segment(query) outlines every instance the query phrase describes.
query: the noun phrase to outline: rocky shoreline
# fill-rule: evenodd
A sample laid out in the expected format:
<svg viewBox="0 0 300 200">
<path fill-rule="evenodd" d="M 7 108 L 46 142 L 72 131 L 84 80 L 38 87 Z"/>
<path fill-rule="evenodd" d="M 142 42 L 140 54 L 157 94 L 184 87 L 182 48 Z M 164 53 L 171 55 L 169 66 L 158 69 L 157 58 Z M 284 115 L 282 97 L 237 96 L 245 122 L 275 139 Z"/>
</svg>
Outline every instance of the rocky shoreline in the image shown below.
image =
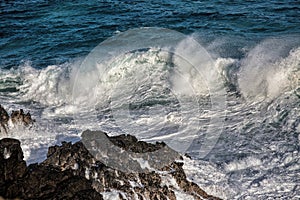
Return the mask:
<svg viewBox="0 0 300 200">
<path fill-rule="evenodd" d="M 216 200 L 220 198 L 209 195 L 196 184 L 187 180 L 187 178 L 182 167 L 184 165 L 182 158 L 173 161 L 157 170 L 151 170 L 143 172 L 134 172 L 128 173 L 108 166 L 94 157 L 88 150 L 82 141 L 77 142 L 73 144 L 70 142 L 64 142 L 59 146 L 57 145 L 49 147 L 47 157 L 43 162 L 34 164 L 27 165 L 23 158 L 23 154 L 20 141 L 12 138 L 4 138 L 0 140 L 0 199 L 87 199 L 118 199 L 159 200 L 174 200 L 189 197 L 196 199 L 211 199 Z M 125 151 L 133 151 L 137 153 L 153 152 L 167 145 L 163 143 L 152 144 L 136 140 L 138 139 L 133 136 L 129 135 L 123 135 L 111 137 L 105 135 L 112 143 Z"/>
</svg>

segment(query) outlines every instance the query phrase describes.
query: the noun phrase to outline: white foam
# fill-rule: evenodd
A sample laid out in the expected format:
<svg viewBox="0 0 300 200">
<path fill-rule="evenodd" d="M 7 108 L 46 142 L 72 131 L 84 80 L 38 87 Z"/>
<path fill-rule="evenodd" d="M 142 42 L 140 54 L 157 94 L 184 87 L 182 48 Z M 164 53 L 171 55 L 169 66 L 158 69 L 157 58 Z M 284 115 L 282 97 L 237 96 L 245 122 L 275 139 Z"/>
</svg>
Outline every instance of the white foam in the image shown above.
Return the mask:
<svg viewBox="0 0 300 200">
<path fill-rule="evenodd" d="M 263 165 L 262 164 L 262 161 L 259 159 L 255 157 L 250 156 L 239 160 L 233 161 L 228 164 L 225 165 L 225 169 L 227 172 L 241 170 L 248 168 L 252 168 Z"/>
<path fill-rule="evenodd" d="M 115 190 L 111 190 L 110 192 L 101 192 L 102 195 L 104 200 L 120 200 L 120 199 L 119 195 L 121 194 L 124 199 L 128 199 L 123 197 L 127 197 L 121 193 L 123 193 L 123 192 Z"/>
<path fill-rule="evenodd" d="M 4 159 L 9 159 L 11 155 L 11 152 L 7 150 L 6 146 L 4 149 L 3 155 Z"/>
<path fill-rule="evenodd" d="M 143 159 L 144 158 L 134 158 L 132 159 L 136 161 L 141 165 L 139 166 L 143 169 L 156 170 L 152 168 L 151 168 L 148 161 Z"/>
<path fill-rule="evenodd" d="M 294 89 L 297 84 L 299 87 L 299 76 L 300 52 L 300 48 L 295 49 L 291 50 L 287 57 L 285 56 L 286 46 L 280 46 L 282 41 L 275 39 L 269 39 L 258 45 L 253 49 L 249 53 L 247 57 L 243 59 L 241 68 L 238 79 L 238 83 L 241 91 L 244 96 L 249 99 L 255 99 L 266 98 L 273 99 L 281 94 L 287 90 Z"/>
<path fill-rule="evenodd" d="M 175 190 L 174 193 L 175 193 L 176 199 L 181 200 L 194 200 L 194 197 L 192 195 L 186 194 L 182 192 L 178 191 Z"/>
<path fill-rule="evenodd" d="M 28 100 L 28 101 L 32 100 L 48 106 L 56 105 L 60 105 L 71 99 L 70 98 L 71 84 L 66 76 L 69 76 L 68 71 L 69 66 L 59 65 L 61 66 L 54 65 L 46 67 L 45 69 L 39 70 L 27 65 L 26 65 L 21 68 L 22 72 L 21 73 L 21 77 L 23 80 L 23 84 L 19 88 L 22 95 L 23 93 L 22 100 Z"/>
<path fill-rule="evenodd" d="M 217 58 L 215 61 L 215 65 L 224 79 L 228 83 L 236 84 L 236 83 L 233 79 L 235 78 L 235 74 L 232 71 L 234 70 L 232 66 L 235 65 L 237 65 L 238 60 L 237 59 L 229 58 Z"/>
<path fill-rule="evenodd" d="M 89 180 L 90 178 L 90 169 L 86 167 L 85 172 L 85 178 Z"/>
<path fill-rule="evenodd" d="M 105 72 L 101 69 L 105 63 L 99 65 L 87 74 L 78 73 L 78 63 L 68 63 L 59 66 L 53 65 L 43 69 L 35 69 L 28 64 L 15 71 L 11 70 L 0 74 L 2 79 L 8 80 L 22 79 L 16 84 L 21 91 L 18 93 L 11 93 L 12 97 L 3 103 L 7 104 L 25 101 L 30 102 L 39 126 L 44 128 L 23 129 L 10 123 L 11 136 L 20 139 L 25 159 L 30 163 L 41 161 L 45 159 L 49 146 L 55 145 L 62 132 L 64 140 L 70 140 L 71 132 L 75 130 L 76 134 L 88 128 L 92 130 L 97 129 L 109 130 L 114 134 L 119 134 L 125 132 L 139 135 L 146 140 L 165 140 L 173 136 L 185 135 L 181 133 L 200 128 L 188 122 L 202 119 L 208 119 L 221 113 L 206 111 L 201 116 L 196 114 L 191 101 L 185 110 L 190 111 L 188 121 L 184 121 L 181 114 L 185 114 L 183 110 L 176 112 L 164 112 L 164 106 L 154 106 L 149 111 L 148 115 L 137 115 L 127 112 L 126 103 L 133 99 L 141 102 L 162 93 L 162 88 L 168 88 L 189 99 L 191 94 L 208 95 L 209 91 L 205 77 L 196 77 L 192 67 L 186 62 L 180 59 L 174 60 L 177 65 L 188 66 L 172 74 L 172 78 L 168 79 L 171 70 L 167 66 L 167 53 L 154 48 L 149 51 L 142 52 L 131 52 L 112 59 Z M 295 131 L 300 134 L 300 126 L 297 122 L 299 113 L 298 104 L 298 98 L 293 90 L 299 88 L 300 48 L 296 48 L 285 54 L 276 50 L 279 45 L 273 41 L 274 45 L 264 42 L 249 52 L 246 58 L 240 61 L 230 58 L 217 58 L 215 64 L 226 81 L 235 84 L 235 71 L 230 71 L 232 66 L 242 65 L 240 71 L 237 75 L 240 92 L 247 99 L 256 100 L 268 98 L 275 101 L 262 111 L 256 102 L 250 105 L 242 104 L 230 109 L 234 110 L 228 121 L 228 137 L 237 137 L 233 134 L 242 134 L 246 137 L 254 129 L 260 138 L 265 134 L 266 126 L 279 125 L 284 134 L 290 134 Z M 242 198 L 256 198 L 267 194 L 276 195 L 282 192 L 293 193 L 295 171 L 300 167 L 297 163 L 298 152 L 291 155 L 286 151 L 282 157 L 281 141 L 271 142 L 269 143 L 259 143 L 259 148 L 263 150 L 267 149 L 273 152 L 266 156 L 270 161 L 266 162 L 259 156 L 250 156 L 242 159 L 232 160 L 228 163 L 223 165 L 224 169 L 208 162 L 202 161 L 185 161 L 184 169 L 189 179 L 195 182 L 208 193 L 225 199 Z M 112 99 L 112 113 L 119 118 L 118 125 L 124 124 L 123 130 L 119 132 L 118 126 L 107 118 L 100 123 L 95 108 L 104 111 L 110 103 Z M 181 127 L 185 131 L 171 131 L 167 134 L 155 135 L 160 130 L 171 125 Z M 250 178 L 246 172 L 257 169 L 261 173 L 266 173 L 267 178 L 259 174 L 255 174 Z M 173 180 L 166 178 L 162 184 L 176 185 Z M 294 106 L 287 109 L 288 113 L 287 120 L 281 118 L 287 106 Z M 60 122 L 56 125 L 54 120 L 70 119 L 71 122 Z M 275 99 L 286 91 L 290 91 L 289 95 Z M 177 98 L 171 91 L 168 98 L 172 100 Z M 18 108 L 29 105 L 25 104 L 10 107 L 10 109 Z M 178 47 L 177 52 L 184 48 L 189 42 Z M 141 161 L 141 167 L 149 167 L 146 162 Z M 285 167 L 280 171 L 276 171 L 277 167 Z M 284 97 L 289 97 L 289 101 L 283 101 Z M 255 130 L 260 129 L 260 123 L 264 125 L 262 130 Z M 142 83 L 151 87 L 141 87 Z M 127 121 L 137 116 L 137 120 Z M 295 142 L 300 142 L 299 134 Z M 273 155 L 274 152 L 280 152 L 280 155 Z M 134 96 L 136 91 L 141 96 Z M 280 111 L 275 110 L 280 104 Z M 75 81 L 78 87 L 74 87 Z M 290 175 L 284 171 L 290 171 Z M 232 129 L 233 135 L 229 134 Z M 183 140 L 194 135 L 190 135 Z"/>
<path fill-rule="evenodd" d="M 188 180 L 194 182 L 200 186 L 204 191 L 211 195 L 224 199 L 231 199 L 236 195 L 237 191 L 235 191 L 235 188 L 231 187 L 228 182 L 228 177 L 226 177 L 226 172 L 219 169 L 211 163 L 199 160 L 192 160 L 188 158 L 184 157 L 184 163 L 183 168 L 187 176 Z"/>
<path fill-rule="evenodd" d="M 166 186 L 171 187 L 169 186 L 176 188 L 174 189 L 179 189 L 179 187 L 174 177 L 173 177 L 169 174 L 162 174 L 160 175 L 161 177 L 161 186 Z"/>
</svg>

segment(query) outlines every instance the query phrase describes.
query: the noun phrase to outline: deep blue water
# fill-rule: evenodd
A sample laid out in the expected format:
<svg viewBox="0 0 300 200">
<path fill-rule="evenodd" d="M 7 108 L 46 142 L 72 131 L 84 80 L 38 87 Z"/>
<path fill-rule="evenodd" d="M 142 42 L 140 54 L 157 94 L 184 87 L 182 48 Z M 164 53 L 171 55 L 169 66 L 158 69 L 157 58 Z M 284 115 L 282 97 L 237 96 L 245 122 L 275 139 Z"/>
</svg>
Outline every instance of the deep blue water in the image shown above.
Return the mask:
<svg viewBox="0 0 300 200">
<path fill-rule="evenodd" d="M 49 145 L 59 144 L 63 140 L 71 141 L 79 140 L 81 131 L 88 129 L 100 129 L 112 134 L 119 134 L 118 129 L 127 133 L 146 136 L 159 130 L 162 135 L 155 135 L 154 140 L 180 130 L 197 130 L 197 137 L 187 152 L 196 160 L 201 162 L 190 168 L 193 178 L 198 179 L 201 185 L 211 189 L 214 195 L 230 199 L 299 199 L 300 145 L 300 0 L 246 1 L 242 0 L 228 1 L 223 0 L 213 1 L 171 0 L 167 1 L 151 0 L 146 1 L 116 0 L 83 1 L 7 0 L 0 3 L 0 104 L 10 111 L 21 108 L 32 113 L 33 117 L 37 120 L 35 129 L 25 131 L 10 127 L 12 136 L 21 139 L 26 160 L 30 163 L 42 161 L 45 156 Z M 86 73 L 84 58 L 100 43 L 113 36 L 118 37 L 129 30 L 143 27 L 153 27 L 164 28 L 190 35 L 206 49 L 211 60 L 221 74 L 220 85 L 212 85 L 209 89 L 199 74 L 185 68 L 189 66 L 177 61 L 181 65 L 179 76 L 169 73 L 176 64 L 176 59 L 165 58 L 164 53 L 154 48 L 133 51 L 123 55 L 114 55 L 112 65 L 92 68 Z M 212 132 L 222 130 L 218 138 L 210 137 L 216 142 L 205 159 L 197 157 L 202 146 L 209 144 L 207 134 L 208 127 L 213 127 Z M 218 99 L 227 105 L 223 110 L 214 110 L 212 96 L 208 89 L 224 90 L 224 98 Z M 184 95 L 197 100 L 194 108 L 171 92 L 182 91 Z M 200 122 L 197 127 L 180 123 L 184 116 L 190 117 L 187 122 Z M 215 115 L 225 122 L 219 126 L 212 123 Z M 117 49 L 118 41 L 113 41 L 112 49 Z M 194 60 L 201 62 L 207 59 L 200 56 Z M 179 49 L 178 53 L 185 53 L 186 49 Z M 132 101 L 131 106 L 126 106 L 127 101 Z M 123 119 L 122 112 L 128 108 L 129 112 L 125 112 Z M 124 74 L 123 79 L 118 79 L 120 74 Z M 212 71 L 207 67 L 208 74 Z"/>
<path fill-rule="evenodd" d="M 60 64 L 75 58 L 84 56 L 100 42 L 113 35 L 117 31 L 125 31 L 133 28 L 144 27 L 159 27 L 172 29 L 187 34 L 197 33 L 202 36 L 202 43 L 226 36 L 229 40 L 223 48 L 222 53 L 238 55 L 237 51 L 247 43 L 247 45 L 267 37 L 300 34 L 300 2 L 296 0 L 281 1 L 277 0 L 269 1 L 246 1 L 242 0 L 232 1 L 219 0 L 215 1 L 181 1 L 177 0 L 163 1 L 156 0 L 140 1 L 103 0 L 99 1 L 72 1 L 68 0 L 62 1 L 29 0 L 19 1 L 7 1 L 0 1 L 0 14 L 1 18 L 0 31 L 0 68 L 9 68 L 14 67 L 25 61 L 30 61 L 34 67 L 41 68 L 54 64 Z"/>
</svg>

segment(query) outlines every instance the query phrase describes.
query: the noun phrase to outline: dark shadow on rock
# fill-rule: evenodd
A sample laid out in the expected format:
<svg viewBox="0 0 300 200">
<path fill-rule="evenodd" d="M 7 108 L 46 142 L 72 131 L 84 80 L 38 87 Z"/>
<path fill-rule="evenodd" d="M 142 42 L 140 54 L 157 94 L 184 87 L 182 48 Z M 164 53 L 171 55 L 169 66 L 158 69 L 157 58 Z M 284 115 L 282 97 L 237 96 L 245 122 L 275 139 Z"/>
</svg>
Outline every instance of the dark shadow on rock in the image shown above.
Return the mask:
<svg viewBox="0 0 300 200">
<path fill-rule="evenodd" d="M 52 165 L 44 165 L 32 164 L 27 167 L 25 162 L 23 159 L 23 153 L 18 140 L 9 138 L 0 139 L 0 197 L 11 199 L 17 198 L 24 199 L 83 199 L 103 199 L 101 194 L 98 193 L 92 186 L 92 182 L 81 176 L 75 175 L 71 169 L 65 170 L 64 171 L 59 168 Z"/>
<path fill-rule="evenodd" d="M 181 192 L 192 196 L 196 199 L 220 199 L 207 194 L 197 185 L 187 180 L 186 176 L 182 167 L 183 163 L 179 160 L 171 162 L 168 166 L 163 166 L 158 170 L 150 170 L 139 173 L 135 172 L 127 173 L 121 170 L 118 170 L 106 165 L 97 159 L 92 155 L 81 141 L 73 144 L 70 142 L 62 142 L 61 146 L 56 145 L 49 148 L 46 160 L 39 164 L 31 164 L 28 167 L 23 159 L 23 154 L 19 141 L 15 139 L 5 138 L 0 141 L 0 197 L 11 199 L 15 198 L 28 199 L 103 199 L 102 192 L 118 192 L 120 197 L 134 200 L 137 196 L 140 200 L 165 199 L 176 200 L 175 192 Z M 105 134 L 113 144 L 127 151 L 133 151 L 136 153 L 154 152 L 166 146 L 164 143 L 150 144 L 138 141 L 134 136 L 125 135 L 110 137 Z M 170 182 L 167 185 L 164 180 L 175 180 Z"/>
</svg>

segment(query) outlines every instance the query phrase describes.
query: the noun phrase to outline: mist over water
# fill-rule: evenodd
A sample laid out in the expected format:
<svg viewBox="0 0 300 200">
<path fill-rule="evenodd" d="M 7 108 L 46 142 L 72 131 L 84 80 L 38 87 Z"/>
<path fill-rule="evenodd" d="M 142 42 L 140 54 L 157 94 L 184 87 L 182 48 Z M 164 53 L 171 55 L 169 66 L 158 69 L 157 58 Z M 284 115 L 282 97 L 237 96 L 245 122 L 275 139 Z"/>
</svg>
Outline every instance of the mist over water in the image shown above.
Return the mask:
<svg viewBox="0 0 300 200">
<path fill-rule="evenodd" d="M 0 94 L 1 104 L 10 111 L 22 108 L 26 111 L 30 111 L 38 123 L 30 130 L 10 125 L 10 136 L 20 139 L 28 163 L 39 162 L 45 158 L 48 146 L 64 141 L 79 141 L 83 129 L 102 130 L 114 135 L 125 133 L 132 134 L 145 141 L 167 141 L 176 136 L 184 141 L 193 136 L 193 142 L 186 152 L 194 159 L 186 161 L 185 170 L 190 178 L 212 194 L 227 199 L 299 198 L 300 138 L 300 38 L 299 3 L 295 1 L 274 1 L 264 2 L 242 1 L 229 2 L 221 1 L 171 1 L 167 3 L 159 1 L 136 2 L 118 1 L 53 2 L 41 0 L 37 1 L 8 1 L 0 3 L 1 15 L 3 20 L 0 26 Z M 97 63 L 96 68 L 86 69 L 88 73 L 81 73 L 88 53 L 107 38 L 121 34 L 128 30 L 141 27 L 158 27 L 167 28 L 187 34 L 187 39 L 174 50 L 169 51 L 155 47 L 111 55 L 108 63 Z M 177 55 L 186 51 L 189 39 L 196 41 L 205 49 L 211 59 L 211 69 L 217 69 L 221 84 L 208 83 L 209 77 L 194 71 L 189 62 L 206 62 L 206 58 L 194 57 L 195 61 L 183 59 Z M 204 148 L 208 137 L 207 130 L 222 131 L 211 151 L 204 158 L 199 156 L 199 151 Z M 213 91 L 225 90 L 226 109 L 222 110 L 213 109 L 214 103 L 212 99 Z M 223 126 L 213 126 L 213 119 L 224 119 Z M 185 138 L 183 133 L 194 133 Z M 206 68 L 205 75 L 209 74 L 210 68 Z M 118 45 L 110 47 L 118 49 Z"/>
</svg>

